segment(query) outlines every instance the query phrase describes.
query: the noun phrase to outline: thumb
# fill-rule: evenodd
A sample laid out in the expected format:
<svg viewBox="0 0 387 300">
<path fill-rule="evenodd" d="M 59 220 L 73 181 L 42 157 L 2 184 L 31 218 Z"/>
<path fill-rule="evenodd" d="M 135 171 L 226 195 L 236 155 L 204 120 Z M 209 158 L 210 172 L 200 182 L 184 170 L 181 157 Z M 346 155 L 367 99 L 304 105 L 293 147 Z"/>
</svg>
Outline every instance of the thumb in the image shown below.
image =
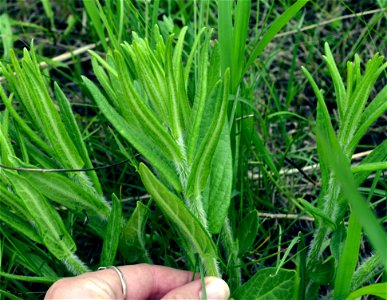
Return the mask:
<svg viewBox="0 0 387 300">
<path fill-rule="evenodd" d="M 202 283 L 200 279 L 198 279 L 189 283 L 172 290 L 167 293 L 162 299 L 204 299 L 202 291 Z M 206 295 L 208 300 L 228 300 L 230 296 L 230 291 L 228 286 L 226 282 L 219 278 L 215 277 L 205 277 L 204 281 L 205 285 Z"/>
</svg>

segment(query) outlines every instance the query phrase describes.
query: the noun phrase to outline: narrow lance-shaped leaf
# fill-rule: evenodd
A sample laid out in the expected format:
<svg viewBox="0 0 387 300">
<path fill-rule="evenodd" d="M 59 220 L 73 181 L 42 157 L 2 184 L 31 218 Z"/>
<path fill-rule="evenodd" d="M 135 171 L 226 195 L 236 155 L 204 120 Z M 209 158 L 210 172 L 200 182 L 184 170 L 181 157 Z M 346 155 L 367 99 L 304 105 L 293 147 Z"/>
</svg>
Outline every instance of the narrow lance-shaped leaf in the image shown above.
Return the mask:
<svg viewBox="0 0 387 300">
<path fill-rule="evenodd" d="M 338 70 L 328 43 L 325 43 L 324 48 L 325 46 L 325 50 L 326 56 L 325 55 L 324 58 L 326 62 L 333 81 L 334 86 L 336 94 L 337 103 L 340 120 L 343 121 L 344 119 L 344 114 L 346 113 L 347 107 L 351 104 L 346 102 L 347 100 L 346 91 L 342 79 Z"/>
<path fill-rule="evenodd" d="M 360 125 L 349 144 L 348 149 L 354 149 L 361 139 L 365 134 L 370 126 L 387 110 L 387 84 L 377 95 L 364 111 L 361 117 Z"/>
<path fill-rule="evenodd" d="M 33 218 L 38 227 L 39 233 L 45 245 L 56 258 L 61 260 L 64 259 L 73 253 L 76 249 L 75 244 L 70 235 L 67 231 L 60 217 L 53 207 L 48 202 L 25 178 L 12 172 L 6 172 L 15 190 L 20 197 L 25 202 L 25 206 Z"/>
<path fill-rule="evenodd" d="M 117 49 L 119 46 L 119 41 L 117 40 L 118 36 L 114 29 L 116 29 L 114 25 L 116 25 L 110 20 L 108 20 L 108 18 L 106 14 L 105 15 L 105 10 L 108 9 L 109 11 L 109 7 L 105 8 L 101 7 L 100 0 L 95 0 L 98 7 L 98 17 L 102 19 L 103 28 L 107 28 L 106 29 L 108 33 L 109 41 L 111 44 L 113 48 Z M 110 13 L 111 15 L 111 10 Z M 93 20 L 94 21 L 95 17 Z M 113 25 L 114 27 L 111 26 Z"/>
<path fill-rule="evenodd" d="M 197 35 L 195 40 L 191 49 L 191 51 L 187 60 L 187 62 L 185 66 L 184 73 L 185 88 L 187 89 L 189 77 L 189 72 L 190 74 L 192 64 L 194 59 L 194 57 L 197 53 L 197 49 L 199 46 L 202 34 L 208 29 L 206 28 L 202 28 Z"/>
<path fill-rule="evenodd" d="M 133 124 L 134 118 L 127 121 L 117 113 L 112 106 L 110 106 L 106 99 L 95 85 L 95 84 L 85 77 L 83 77 L 84 83 L 89 90 L 100 109 L 120 134 L 126 139 L 156 168 L 158 172 L 160 172 L 177 191 L 181 191 L 181 185 L 174 168 L 168 162 L 168 158 L 165 157 L 165 153 L 155 146 L 144 133 L 141 139 L 137 138 L 139 133 L 143 130 Z"/>
<path fill-rule="evenodd" d="M 21 218 L 17 215 L 11 212 L 7 207 L 3 206 L 0 201 L 0 220 L 15 230 L 22 234 L 29 239 L 33 241 L 41 244 L 43 243 L 41 238 L 36 231 L 34 227 L 31 226 L 31 223 L 27 222 Z"/>
<path fill-rule="evenodd" d="M 3 131 L 4 124 L 2 124 L 2 127 L 0 124 L 0 144 L 1 148 L 0 151 L 1 155 L 0 160 L 3 164 L 13 167 L 17 166 L 14 157 L 16 157 L 15 153 L 10 140 Z"/>
<path fill-rule="evenodd" d="M 23 71 L 19 63 L 13 50 L 11 52 L 11 60 L 13 69 L 8 65 L 8 70 L 4 67 L 2 68 L 5 76 L 10 84 L 13 91 L 14 91 L 15 95 L 20 101 L 21 105 L 26 113 L 34 124 L 36 126 L 43 131 L 43 125 L 42 121 L 39 117 L 37 106 L 38 105 L 34 105 L 33 101 L 28 101 L 30 93 L 30 87 L 28 86 L 27 73 Z"/>
<path fill-rule="evenodd" d="M 221 74 L 223 74 L 221 70 L 221 65 L 220 48 L 219 43 L 215 41 L 213 46 L 208 68 L 208 94 L 212 94 L 211 93 L 219 80 L 220 77 L 221 79 Z"/>
<path fill-rule="evenodd" d="M 202 118 L 206 104 L 207 94 L 208 94 L 207 85 L 208 64 L 209 52 L 208 50 L 209 46 L 210 33 L 206 31 L 206 38 L 203 47 L 200 52 L 199 56 L 198 79 L 197 85 L 196 87 L 194 103 L 192 108 L 191 115 L 187 135 L 187 152 L 188 164 L 192 163 L 199 145 L 198 144 L 199 135 Z"/>
<path fill-rule="evenodd" d="M 122 216 L 122 209 L 121 202 L 114 193 L 112 196 L 112 208 L 110 216 L 109 216 L 107 228 L 105 232 L 103 246 L 101 255 L 100 266 L 106 266 L 113 265 L 116 255 L 117 251 L 123 223 Z"/>
<path fill-rule="evenodd" d="M 59 174 L 52 173 L 32 172 L 25 172 L 24 177 L 44 194 L 48 198 L 70 209 L 75 212 L 79 212 L 84 209 L 89 214 L 98 216 L 99 220 L 106 220 L 110 214 L 110 208 L 108 204 L 102 196 L 92 193 L 76 184 L 71 180 Z"/>
<path fill-rule="evenodd" d="M 380 144 L 365 158 L 364 158 L 358 166 L 360 169 L 363 164 L 371 164 L 386 161 L 387 157 L 387 139 Z M 356 185 L 361 185 L 369 176 L 372 172 L 371 170 L 366 170 L 368 171 L 364 171 L 357 173 L 354 174 L 354 177 Z"/>
<path fill-rule="evenodd" d="M 303 199 L 298 199 L 307 213 L 311 215 L 318 221 L 324 223 L 330 227 L 332 228 L 330 229 L 336 230 L 336 225 L 333 220 L 330 219 L 330 216 L 326 215 L 323 210 L 318 208 L 311 204 L 307 201 Z"/>
<path fill-rule="evenodd" d="M 70 137 L 77 149 L 82 159 L 85 163 L 85 168 L 93 168 L 85 143 L 83 141 L 80 131 L 78 127 L 73 113 L 69 102 L 67 98 L 56 82 L 54 84 L 55 95 L 58 102 L 60 108 L 64 126 Z M 102 189 L 99 182 L 97 175 L 95 171 L 92 171 L 88 173 L 94 184 L 93 186 L 97 191 L 102 196 Z M 87 176 L 84 174 L 85 178 Z"/>
<path fill-rule="evenodd" d="M 30 215 L 26 209 L 22 200 L 18 196 L 14 194 L 9 190 L 7 185 L 0 182 L 0 202 L 6 205 L 20 217 L 25 220 L 32 219 Z"/>
<path fill-rule="evenodd" d="M 181 125 L 183 129 L 186 127 L 189 119 L 190 111 L 190 105 L 187 94 L 184 81 L 183 58 L 182 59 L 183 52 L 184 40 L 188 27 L 186 26 L 181 29 L 178 39 L 173 51 L 172 64 L 172 72 L 175 79 L 177 98 L 178 116 L 180 120 Z"/>
<path fill-rule="evenodd" d="M 115 69 L 106 61 L 99 55 L 95 52 L 92 50 L 88 50 L 88 52 L 91 56 L 92 60 L 98 61 L 98 63 L 102 65 L 109 73 L 116 77 L 118 76 L 118 75 Z M 108 54 L 111 54 L 110 50 L 109 52 L 108 50 Z"/>
<path fill-rule="evenodd" d="M 374 85 L 377 79 L 387 66 L 387 62 L 381 66 L 384 58 L 376 54 L 367 64 L 366 70 L 360 81 L 357 81 L 356 89 L 352 94 L 352 99 L 350 99 L 351 105 L 349 105 L 345 117 L 344 121 L 342 125 L 342 130 L 340 130 L 339 141 L 343 144 L 349 144 L 359 126 L 361 126 L 360 121 L 369 96 Z"/>
<path fill-rule="evenodd" d="M 372 255 L 363 259 L 362 263 L 360 264 L 355 272 L 352 277 L 351 288 L 352 291 L 357 289 L 364 285 L 365 283 L 373 281 L 372 280 L 372 279 L 383 271 L 383 267 L 381 264 L 380 260 L 380 256 L 377 254 L 372 254 Z"/>
<path fill-rule="evenodd" d="M 163 127 L 153 112 L 142 101 L 135 90 L 132 83 L 126 79 L 130 78 L 121 55 L 116 51 L 116 59 L 118 72 L 120 81 L 126 96 L 130 102 L 131 108 L 134 112 L 134 116 L 141 124 L 144 128 L 146 133 L 151 136 L 155 144 L 159 146 L 163 151 L 166 157 L 175 162 L 181 161 L 182 157 L 181 151 L 173 139 Z"/>
<path fill-rule="evenodd" d="M 374 172 L 380 170 L 387 170 L 387 161 L 385 161 L 383 162 L 365 163 L 361 165 L 351 167 L 351 169 L 352 173 L 363 172 Z"/>
<path fill-rule="evenodd" d="M 232 178 L 232 156 L 230 144 L 230 139 L 228 123 L 226 120 L 218 144 L 213 156 L 210 168 L 210 174 L 208 179 L 206 191 L 207 191 L 207 197 L 203 196 L 203 202 L 207 200 L 208 203 L 204 205 L 208 221 L 208 227 L 211 233 L 218 233 L 221 229 L 224 223 L 224 221 L 227 215 L 231 200 Z"/>
<path fill-rule="evenodd" d="M 29 75 L 27 81 L 30 86 L 31 92 L 31 99 L 35 105 L 39 107 L 38 115 L 43 121 L 43 126 L 46 137 L 50 142 L 56 153 L 56 159 L 60 161 L 65 167 L 72 168 L 82 168 L 84 164 L 78 152 L 65 129 L 59 115 L 44 83 L 39 70 L 32 60 L 28 52 L 25 49 L 24 53 L 23 70 L 27 71 Z"/>
<path fill-rule="evenodd" d="M 220 96 L 219 101 L 220 108 L 216 110 L 217 119 L 214 119 L 209 131 L 201 144 L 197 154 L 195 156 L 187 183 L 187 189 L 186 193 L 188 198 L 192 195 L 198 196 L 203 190 L 208 178 L 210 171 L 210 165 L 215 151 L 219 141 L 220 136 L 224 126 L 227 115 L 229 88 L 230 73 L 229 75 L 229 68 L 225 73 Z"/>
<path fill-rule="evenodd" d="M 304 73 L 312 87 L 314 92 L 316 95 L 318 103 L 317 108 L 317 114 L 316 127 L 321 128 L 321 131 L 325 131 L 326 136 L 330 137 L 335 135 L 331 122 L 328 111 L 326 107 L 324 98 L 316 83 L 310 73 L 303 67 L 302 68 Z M 325 156 L 330 154 L 323 153 L 323 149 L 318 145 L 318 149 L 320 160 L 320 166 L 322 178 L 323 193 L 325 193 L 328 186 L 329 186 L 330 174 L 329 170 L 328 165 L 325 161 Z"/>
<path fill-rule="evenodd" d="M 147 45 L 147 41 L 145 41 L 136 36 L 131 46 L 125 43 L 122 49 L 124 54 L 126 53 L 130 56 L 134 63 L 136 71 L 136 75 L 144 88 L 149 100 L 156 111 L 156 117 L 167 124 L 169 123 L 168 104 L 171 100 L 168 98 L 165 81 L 165 75 L 160 64 L 165 61 L 165 57 L 161 57 L 161 61 L 157 61 L 154 56 L 154 52 L 149 49 L 149 45 Z"/>
<path fill-rule="evenodd" d="M 174 72 L 174 68 L 172 58 L 172 40 L 173 36 L 170 36 L 168 40 L 166 49 L 165 54 L 166 84 L 167 88 L 167 96 L 169 100 L 168 102 L 169 120 L 171 127 L 172 134 L 176 141 L 182 138 L 183 130 L 182 125 L 180 121 L 180 116 L 181 112 L 179 109 L 179 102 L 177 88 L 177 83 L 175 75 L 178 75 Z"/>
<path fill-rule="evenodd" d="M 36 133 L 36 132 L 31 129 L 23 119 L 16 111 L 12 106 L 12 96 L 8 99 L 1 85 L 0 86 L 0 95 L 4 103 L 12 117 L 19 125 L 20 127 L 31 139 L 34 142 L 41 148 L 48 153 L 52 153 L 52 149 L 49 147 L 47 145 Z"/>
<path fill-rule="evenodd" d="M 166 48 L 164 40 L 161 34 L 160 33 L 159 27 L 157 25 L 153 27 L 153 32 L 152 37 L 153 35 L 153 40 L 155 52 L 155 57 L 160 61 L 164 60 L 165 46 Z"/>
<path fill-rule="evenodd" d="M 179 232 L 189 245 L 191 247 L 192 253 L 197 253 L 202 260 L 207 271 L 207 275 L 218 276 L 219 272 L 216 263 L 217 251 L 210 237 L 206 231 L 198 221 L 186 207 L 183 201 L 165 187 L 151 172 L 144 164 L 140 164 L 139 169 L 142 181 L 149 192 L 166 217 L 174 224 Z"/>
<path fill-rule="evenodd" d="M 174 48 L 173 55 L 173 63 L 174 73 L 175 73 L 178 78 L 180 75 L 179 73 L 183 71 L 182 68 L 182 56 L 184 41 L 185 36 L 188 29 L 188 27 L 186 26 L 182 28 L 179 35 L 178 40 Z"/>
<path fill-rule="evenodd" d="M 91 59 L 93 71 L 99 82 L 106 93 L 109 99 L 114 107 L 119 107 L 119 104 L 117 100 L 117 91 L 115 91 L 109 78 L 102 67 L 98 64 L 98 59 L 92 56 Z"/>
</svg>

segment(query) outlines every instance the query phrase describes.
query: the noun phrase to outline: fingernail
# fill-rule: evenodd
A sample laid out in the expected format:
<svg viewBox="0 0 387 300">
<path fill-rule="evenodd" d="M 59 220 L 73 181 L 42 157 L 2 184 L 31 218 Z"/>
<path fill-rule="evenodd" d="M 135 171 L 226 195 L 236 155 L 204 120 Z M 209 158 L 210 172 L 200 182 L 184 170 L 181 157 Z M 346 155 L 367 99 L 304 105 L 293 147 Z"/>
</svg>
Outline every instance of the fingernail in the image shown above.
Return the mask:
<svg viewBox="0 0 387 300">
<path fill-rule="evenodd" d="M 226 282 L 216 277 L 206 277 L 205 280 L 205 284 L 207 299 L 210 300 L 224 300 L 222 299 L 228 300 L 230 295 L 230 291 L 228 286 Z M 203 300 L 204 299 L 202 290 L 199 294 L 201 300 Z"/>
</svg>

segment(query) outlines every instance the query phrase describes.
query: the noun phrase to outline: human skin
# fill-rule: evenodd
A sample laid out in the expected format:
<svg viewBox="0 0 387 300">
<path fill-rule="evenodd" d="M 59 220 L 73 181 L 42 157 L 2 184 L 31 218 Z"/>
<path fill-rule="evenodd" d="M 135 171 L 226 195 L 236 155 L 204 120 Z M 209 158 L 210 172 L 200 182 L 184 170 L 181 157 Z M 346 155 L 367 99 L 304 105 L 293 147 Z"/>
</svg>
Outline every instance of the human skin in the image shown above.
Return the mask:
<svg viewBox="0 0 387 300">
<path fill-rule="evenodd" d="M 144 264 L 139 265 L 121 266 L 119 268 L 124 276 L 127 288 L 127 295 L 125 300 L 134 299 L 138 300 L 147 299 L 202 299 L 202 285 L 201 280 L 196 276 L 192 282 L 193 272 L 178 270 L 166 267 Z M 117 273 L 114 269 L 105 269 L 99 271 L 86 273 L 79 276 L 66 278 L 61 279 L 53 284 L 47 292 L 45 299 L 123 299 L 122 287 L 120 279 Z M 228 299 L 230 294 L 227 284 L 221 279 L 214 277 L 206 277 L 205 280 L 207 299 Z"/>
</svg>

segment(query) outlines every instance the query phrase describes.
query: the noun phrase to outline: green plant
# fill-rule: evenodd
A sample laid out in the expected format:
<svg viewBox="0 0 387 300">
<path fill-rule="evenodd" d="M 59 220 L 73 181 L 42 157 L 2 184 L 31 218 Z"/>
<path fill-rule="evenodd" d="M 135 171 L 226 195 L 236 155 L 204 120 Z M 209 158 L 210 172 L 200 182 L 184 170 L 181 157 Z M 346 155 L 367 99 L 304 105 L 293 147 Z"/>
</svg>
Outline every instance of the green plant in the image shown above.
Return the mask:
<svg viewBox="0 0 387 300">
<path fill-rule="evenodd" d="M 145 164 L 140 164 L 139 171 L 145 186 L 163 212 L 177 228 L 185 242 L 185 249 L 193 267 L 195 260 L 195 254 L 199 254 L 209 274 L 219 275 L 216 261 L 219 256 L 209 234 L 219 233 L 225 220 L 230 200 L 231 186 L 231 151 L 228 139 L 227 113 L 229 76 L 227 70 L 223 81 L 220 76 L 218 45 L 211 52 L 209 46 L 210 31 L 206 30 L 204 42 L 199 36 L 188 58 L 185 69 L 182 64 L 183 41 L 187 28 L 182 29 L 174 50 L 172 48 L 173 36 L 169 37 L 166 45 L 157 28 L 154 31 L 153 47 L 149 41 L 140 38 L 134 33 L 132 45 L 125 43 L 113 52 L 108 53 L 106 63 L 94 53 L 92 59 L 94 72 L 102 86 L 106 95 L 102 94 L 93 82 L 84 77 L 85 83 L 99 107 L 118 132 L 126 139 L 143 155 L 159 178 L 154 175 Z M 191 72 L 193 58 L 199 46 L 203 48 L 199 52 L 197 79 L 194 78 L 196 72 Z M 102 63 L 105 70 L 97 62 Z M 196 85 L 190 86 L 190 82 Z"/>
<path fill-rule="evenodd" d="M 1 70 L 8 82 L 7 88 L 11 93 L 8 97 L 4 89 L 0 86 L 0 96 L 7 109 L 1 116 L 0 136 L 1 152 L 1 163 L 8 167 L 0 170 L 0 178 L 1 220 L 17 232 L 37 243 L 43 244 L 54 257 L 65 264 L 69 271 L 77 275 L 89 269 L 75 255 L 76 245 L 60 215 L 49 201 L 54 201 L 70 210 L 73 215 L 84 218 L 84 213 L 88 214 L 91 220 L 87 225 L 97 234 L 104 234 L 103 225 L 107 220 L 111 210 L 102 195 L 102 190 L 95 172 L 78 172 L 83 168 L 92 168 L 91 162 L 77 126 L 68 101 L 57 84 L 55 84 L 55 96 L 61 109 L 59 114 L 39 69 L 34 52 L 30 54 L 26 49 L 22 62 L 18 62 L 13 51 L 9 52 L 12 63 L 8 65 L 0 64 Z M 18 142 L 17 153 L 12 144 L 13 139 Z M 50 169 L 54 171 L 66 171 L 66 173 L 50 173 Z M 17 100 L 18 109 L 13 108 Z M 42 168 L 49 172 L 42 172 Z"/>
<path fill-rule="evenodd" d="M 347 1 L 311 1 L 302 13 L 296 13 L 309 1 L 144 1 L 116 0 L 68 1 L 54 5 L 47 0 L 11 2 L 0 0 L 0 38 L 1 72 L 0 123 L 0 299 L 39 299 L 56 278 L 95 269 L 99 266 L 146 262 L 220 275 L 228 282 L 234 299 L 277 298 L 315 299 L 322 296 L 351 299 L 369 294 L 385 298 L 383 231 L 378 223 L 385 222 L 387 217 L 375 218 L 372 213 L 384 214 L 385 196 L 386 142 L 383 135 L 386 90 L 383 79 L 372 82 L 382 66 L 381 58 L 373 58 L 362 75 L 359 58 L 348 68 L 350 75 L 345 85 L 338 71 L 344 69 L 347 58 L 359 53 L 363 57 L 384 51 L 385 12 L 383 2 Z M 300 68 L 302 62 L 328 93 L 320 97 L 319 89 L 308 76 L 318 97 L 317 136 L 313 134 L 315 105 Z M 328 72 L 319 59 L 321 38 L 333 45 L 335 57 L 327 49 Z M 351 155 L 365 148 L 375 150 L 358 165 L 350 163 Z M 316 136 L 322 176 L 321 196 L 319 166 L 316 162 L 315 140 Z M 331 111 L 334 95 L 339 105 L 337 120 Z M 36 42 L 31 52 L 20 50 L 32 39 Z M 90 56 L 81 54 L 89 47 L 95 50 Z M 374 99 L 365 105 L 369 88 Z M 48 68 L 38 71 L 42 61 L 48 62 Z M 358 103 L 354 110 L 348 103 L 350 99 Z M 62 61 L 66 55 L 71 61 Z"/>
<path fill-rule="evenodd" d="M 320 162 L 322 181 L 322 187 L 318 200 L 317 208 L 319 216 L 317 227 L 308 257 L 307 265 L 310 284 L 309 297 L 315 297 L 311 286 L 330 282 L 330 277 L 319 282 L 316 276 L 321 270 L 322 265 L 327 264 L 331 259 L 324 259 L 323 253 L 330 247 L 333 260 L 332 271 L 336 269 L 334 296 L 339 297 L 348 297 L 358 259 L 362 227 L 375 248 L 386 271 L 387 269 L 386 245 L 384 241 L 387 237 L 377 220 L 356 189 L 372 172 L 387 168 L 385 162 L 387 155 L 387 142 L 383 142 L 360 164 L 362 172 L 352 175 L 349 166 L 350 160 L 359 142 L 369 127 L 387 110 L 387 86 L 383 87 L 375 97 L 368 103 L 368 99 L 377 79 L 387 66 L 387 63 L 383 63 L 384 57 L 377 54 L 368 62 L 362 75 L 359 56 L 355 55 L 355 62 L 347 62 L 347 81 L 346 88 L 339 73 L 329 46 L 325 44 L 325 61 L 328 67 L 334 85 L 338 112 L 338 130 L 336 134 L 322 93 L 308 71 L 304 67 L 303 70 L 313 88 L 318 101 L 316 127 L 317 133 L 317 144 Z M 350 211 L 348 228 L 344 228 L 342 223 L 345 214 Z M 332 232 L 332 236 L 329 244 L 324 242 Z M 348 204 L 343 200 L 347 198 Z"/>
</svg>

